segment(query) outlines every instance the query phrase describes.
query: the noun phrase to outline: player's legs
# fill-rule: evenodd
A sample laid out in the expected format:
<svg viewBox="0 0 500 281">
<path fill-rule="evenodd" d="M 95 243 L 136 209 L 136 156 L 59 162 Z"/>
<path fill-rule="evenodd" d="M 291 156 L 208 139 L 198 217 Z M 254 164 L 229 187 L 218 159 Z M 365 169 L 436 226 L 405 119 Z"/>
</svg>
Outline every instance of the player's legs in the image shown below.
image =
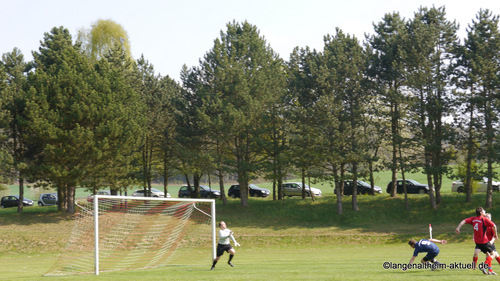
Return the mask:
<svg viewBox="0 0 500 281">
<path fill-rule="evenodd" d="M 218 244 L 217 248 L 216 257 L 213 261 L 213 263 L 211 269 L 212 270 L 213 270 L 218 261 L 223 254 L 225 250 L 225 245 L 219 244 Z"/>
<path fill-rule="evenodd" d="M 235 252 L 234 248 L 232 248 L 227 252 L 230 254 L 228 262 L 228 264 L 232 267 L 234 266 L 231 262 L 235 254 Z"/>
<path fill-rule="evenodd" d="M 493 251 L 493 255 L 492 257 L 496 259 L 499 264 L 500 264 L 500 256 L 496 250 L 495 244 L 493 242 L 492 247 Z"/>
<path fill-rule="evenodd" d="M 494 251 L 490 243 L 485 243 L 487 244 L 476 244 L 476 249 L 480 249 L 482 252 L 486 254 L 485 266 L 481 269 L 484 274 L 489 275 L 498 275 L 494 272 L 493 272 L 491 263 L 492 259 L 492 256 Z"/>
<path fill-rule="evenodd" d="M 477 248 L 476 248 L 473 255 L 473 269 L 476 269 L 477 265 L 478 257 L 481 250 Z"/>
<path fill-rule="evenodd" d="M 432 262 L 432 270 L 439 269 L 439 267 L 440 263 L 436 260 L 436 258 L 438 254 L 438 251 L 437 253 L 429 252 L 421 261 L 421 263 L 427 263 L 431 264 Z"/>
</svg>

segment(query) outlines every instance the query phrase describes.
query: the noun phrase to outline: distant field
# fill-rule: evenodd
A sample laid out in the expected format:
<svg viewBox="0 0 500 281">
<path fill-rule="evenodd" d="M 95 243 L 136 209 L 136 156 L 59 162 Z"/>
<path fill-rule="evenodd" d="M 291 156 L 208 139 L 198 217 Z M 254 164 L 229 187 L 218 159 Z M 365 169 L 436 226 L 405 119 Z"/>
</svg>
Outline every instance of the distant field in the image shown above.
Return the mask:
<svg viewBox="0 0 500 281">
<path fill-rule="evenodd" d="M 25 187 L 25 197 L 34 200 L 35 204 L 41 194 L 44 193 L 55 192 L 55 189 L 43 189 L 41 188 Z M 390 171 L 383 171 L 385 172 L 380 172 L 375 175 L 375 185 L 380 186 L 385 194 L 386 191 L 387 184 L 391 179 L 391 175 Z M 332 185 L 330 182 L 319 182 L 317 183 L 311 183 L 311 186 L 316 187 L 322 190 L 323 195 L 334 195 Z M 426 175 L 419 173 L 407 173 L 406 178 L 415 180 L 421 183 L 427 183 Z M 15 195 L 19 194 L 18 187 L 17 185 L 10 185 L 8 190 L 0 190 L 0 196 L 11 195 Z M 178 192 L 182 184 L 168 184 L 168 193 L 173 197 L 177 197 Z M 451 188 L 452 180 L 444 177 L 441 192 L 444 193 L 451 193 Z M 77 188 L 76 193 L 76 198 L 85 198 L 91 193 L 82 188 Z M 260 187 L 272 190 L 272 182 L 263 182 L 259 181 L 254 183 Z M 225 187 L 226 195 L 228 190 L 232 183 L 226 183 Z M 163 185 L 155 185 L 154 187 L 161 190 L 163 189 Z M 218 184 L 211 184 L 215 189 L 219 189 Z M 298 179 L 291 179 L 285 181 L 301 181 Z M 129 195 L 134 191 L 139 188 L 129 190 Z M 202 184 L 208 185 L 206 182 Z M 366 179 L 359 179 L 364 180 L 368 182 Z M 272 198 L 272 194 L 271 196 L 267 198 Z"/>
</svg>

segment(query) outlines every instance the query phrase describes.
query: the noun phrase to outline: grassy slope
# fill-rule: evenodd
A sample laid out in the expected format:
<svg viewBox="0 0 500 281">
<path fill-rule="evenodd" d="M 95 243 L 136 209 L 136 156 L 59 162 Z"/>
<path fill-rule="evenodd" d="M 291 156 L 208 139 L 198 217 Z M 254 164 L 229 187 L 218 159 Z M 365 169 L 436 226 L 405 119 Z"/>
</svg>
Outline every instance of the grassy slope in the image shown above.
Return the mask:
<svg viewBox="0 0 500 281">
<path fill-rule="evenodd" d="M 473 195 L 473 202 L 465 203 L 464 194 L 449 194 L 443 195 L 443 203 L 436 211 L 430 207 L 428 195 L 409 195 L 410 211 L 406 211 L 403 197 L 391 198 L 386 194 L 374 196 L 358 196 L 360 212 L 352 212 L 350 195 L 343 198 L 343 215 L 337 215 L 336 199 L 333 195 L 319 198 L 314 202 L 310 199 L 287 198 L 283 201 L 273 201 L 268 198 L 250 198 L 250 207 L 242 207 L 239 200 L 230 198 L 227 205 L 217 202 L 217 219 L 226 221 L 229 227 L 235 231 L 242 241 L 255 247 L 291 244 L 307 244 L 312 237 L 320 243 L 328 244 L 335 240 L 350 244 L 358 244 L 368 242 L 379 244 L 399 243 L 414 235 L 428 235 L 428 224 L 432 224 L 435 235 L 445 235 L 456 241 L 461 241 L 470 238 L 466 235 L 454 236 L 454 228 L 464 217 L 473 216 L 475 207 L 484 205 L 486 195 L 480 194 Z M 17 214 L 15 208 L 11 208 L 0 210 L 0 237 L 3 247 L 0 247 L 0 254 L 13 251 L 24 252 L 60 252 L 72 225 L 71 215 L 57 212 L 55 207 L 35 207 L 26 207 L 23 214 Z M 500 209 L 494 208 L 489 210 L 494 218 L 500 218 Z M 500 194 L 494 194 L 494 203 L 499 200 Z M 472 230 L 465 228 L 465 232 Z"/>
</svg>

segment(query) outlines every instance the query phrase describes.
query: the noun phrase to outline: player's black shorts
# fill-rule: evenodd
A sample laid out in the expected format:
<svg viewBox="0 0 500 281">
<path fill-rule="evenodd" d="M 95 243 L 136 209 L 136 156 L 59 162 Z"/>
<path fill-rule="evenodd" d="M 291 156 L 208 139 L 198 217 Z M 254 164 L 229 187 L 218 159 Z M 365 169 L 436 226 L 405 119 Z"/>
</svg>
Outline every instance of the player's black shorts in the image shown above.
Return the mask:
<svg viewBox="0 0 500 281">
<path fill-rule="evenodd" d="M 480 249 L 482 252 L 486 254 L 486 253 L 490 253 L 494 251 L 494 249 L 490 243 L 482 244 L 477 244 L 476 242 L 476 246 L 475 249 Z"/>
<path fill-rule="evenodd" d="M 432 261 L 439 253 L 439 251 L 435 252 L 428 252 L 426 256 L 422 259 L 425 261 Z"/>
<path fill-rule="evenodd" d="M 222 256 L 224 252 L 229 252 L 229 251 L 234 248 L 230 245 L 232 244 L 218 244 L 217 249 L 217 254 L 216 252 L 217 257 L 218 257 Z"/>
</svg>

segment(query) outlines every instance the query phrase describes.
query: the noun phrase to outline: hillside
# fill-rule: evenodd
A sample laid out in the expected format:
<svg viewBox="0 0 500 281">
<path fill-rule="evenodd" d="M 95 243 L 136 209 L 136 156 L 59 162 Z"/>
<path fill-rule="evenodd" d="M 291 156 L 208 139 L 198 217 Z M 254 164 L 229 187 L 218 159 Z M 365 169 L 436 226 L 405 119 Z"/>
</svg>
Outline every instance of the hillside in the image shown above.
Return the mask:
<svg viewBox="0 0 500 281">
<path fill-rule="evenodd" d="M 287 198 L 283 201 L 274 201 L 267 199 L 251 198 L 249 207 L 242 207 L 238 199 L 231 199 L 227 205 L 217 202 L 217 221 L 224 220 L 237 234 L 241 242 L 251 247 L 307 244 L 313 241 L 318 244 L 340 243 L 349 244 L 372 243 L 383 244 L 403 242 L 412 237 L 428 237 L 428 225 L 432 224 L 434 237 L 442 237 L 452 241 L 463 241 L 471 237 L 472 230 L 466 226 L 463 229 L 463 235 L 456 235 L 453 230 L 463 218 L 473 215 L 476 207 L 485 205 L 485 194 L 474 194 L 472 203 L 465 203 L 464 194 L 444 194 L 443 203 L 436 211 L 430 207 L 427 195 L 409 195 L 411 211 L 405 211 L 404 197 L 392 198 L 385 194 L 376 196 L 359 196 L 359 212 L 351 211 L 351 197 L 345 197 L 343 204 L 344 215 L 337 215 L 336 197 L 332 196 L 325 196 L 313 202 L 309 199 Z M 0 240 L 3 246 L 0 253 L 15 251 L 20 252 L 59 252 L 63 250 L 73 225 L 72 215 L 57 212 L 55 207 L 35 207 L 25 208 L 25 213 L 17 214 L 15 208 L 0 210 Z M 493 219 L 500 217 L 500 210 L 493 208 L 487 211 L 492 213 Z M 500 194 L 494 194 L 494 202 L 500 199 Z"/>
</svg>

